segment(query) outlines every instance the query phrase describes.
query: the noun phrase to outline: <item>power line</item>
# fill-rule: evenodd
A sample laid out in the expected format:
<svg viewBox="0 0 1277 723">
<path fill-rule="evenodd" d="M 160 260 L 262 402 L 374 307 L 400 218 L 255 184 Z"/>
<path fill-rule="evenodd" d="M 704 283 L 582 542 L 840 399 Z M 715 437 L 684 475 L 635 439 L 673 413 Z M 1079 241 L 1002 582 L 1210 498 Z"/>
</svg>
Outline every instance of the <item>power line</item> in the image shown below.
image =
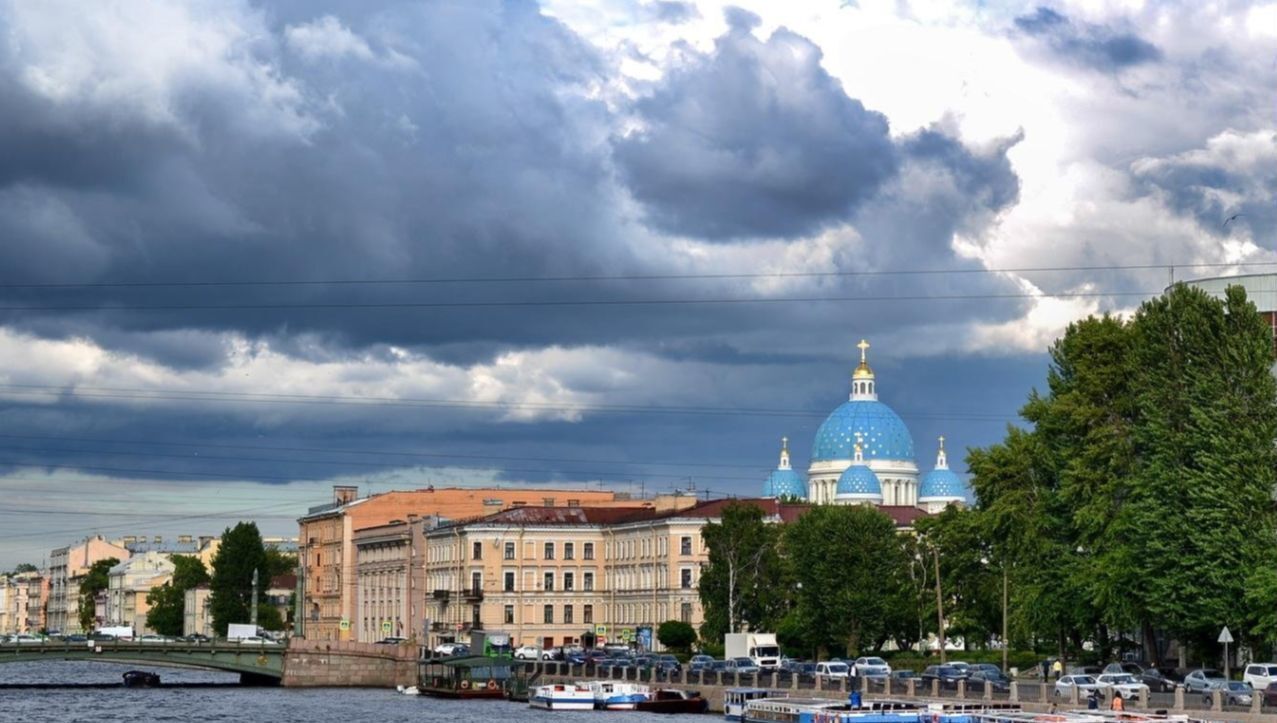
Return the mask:
<svg viewBox="0 0 1277 723">
<path fill-rule="evenodd" d="M 1053 298 L 1154 297 L 1159 291 L 1068 292 L 1038 293 L 837 296 L 653 299 L 513 300 L 501 301 L 370 302 L 319 302 L 224 304 L 154 304 L 146 305 L 124 304 L 72 305 L 20 305 L 0 306 L 1 311 L 201 311 L 272 310 L 371 310 L 406 309 L 593 307 L 756 304 L 892 302 L 915 301 L 1011 300 Z"/>
<path fill-rule="evenodd" d="M 285 507 L 295 507 L 297 502 L 289 502 L 259 507 L 177 516 L 168 519 L 171 521 L 183 521 L 229 517 L 252 514 L 279 509 Z M 0 536 L 0 541 L 66 534 L 81 534 L 87 529 L 102 530 L 127 529 L 137 523 L 124 523 L 104 526 L 93 526 L 89 528 L 82 527 L 58 530 L 42 530 L 34 532 Z"/>
<path fill-rule="evenodd" d="M 1219 262 L 1105 265 L 981 268 L 860 270 L 856 271 L 792 271 L 736 273 L 648 274 L 533 276 L 491 276 L 361 279 L 298 279 L 129 281 L 45 283 L 12 282 L 0 283 L 0 289 L 151 288 L 194 287 L 315 286 L 356 286 L 482 283 L 542 283 L 620 281 L 775 279 L 780 278 L 836 278 L 923 275 L 979 275 L 983 274 L 1118 271 L 1261 267 L 1277 266 L 1277 262 Z"/>
<path fill-rule="evenodd" d="M 821 418 L 829 416 L 829 411 L 735 407 L 578 404 L 537 402 L 476 401 L 472 400 L 382 397 L 366 395 L 316 395 L 186 390 L 175 391 L 120 387 L 101 387 L 25 384 L 0 384 L 0 389 L 13 394 L 25 393 L 62 396 L 72 393 L 88 398 L 176 401 L 211 401 L 233 403 L 338 404 L 373 406 L 476 408 L 481 409 L 521 409 L 525 410 L 638 414 L 701 415 L 741 415 Z M 908 416 L 921 419 L 976 421 L 1005 421 L 1009 416 L 990 413 L 963 413 L 941 414 L 904 412 Z"/>
</svg>

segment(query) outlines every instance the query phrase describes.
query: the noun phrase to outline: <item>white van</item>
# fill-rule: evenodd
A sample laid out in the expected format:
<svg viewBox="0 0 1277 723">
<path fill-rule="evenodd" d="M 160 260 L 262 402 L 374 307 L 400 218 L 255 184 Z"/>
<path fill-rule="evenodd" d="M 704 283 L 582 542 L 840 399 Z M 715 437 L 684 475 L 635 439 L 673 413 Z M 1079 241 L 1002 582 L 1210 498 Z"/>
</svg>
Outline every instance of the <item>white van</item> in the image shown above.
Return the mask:
<svg viewBox="0 0 1277 723">
<path fill-rule="evenodd" d="M 1253 690 L 1259 692 L 1266 690 L 1269 684 L 1273 682 L 1277 682 L 1277 664 L 1273 663 L 1255 663 L 1247 665 L 1243 678 L 1244 682 L 1250 685 Z"/>
<path fill-rule="evenodd" d="M 818 662 L 816 668 L 815 675 L 830 679 L 837 679 L 848 678 L 850 674 L 849 666 L 843 662 L 834 661 L 832 662 Z"/>
</svg>

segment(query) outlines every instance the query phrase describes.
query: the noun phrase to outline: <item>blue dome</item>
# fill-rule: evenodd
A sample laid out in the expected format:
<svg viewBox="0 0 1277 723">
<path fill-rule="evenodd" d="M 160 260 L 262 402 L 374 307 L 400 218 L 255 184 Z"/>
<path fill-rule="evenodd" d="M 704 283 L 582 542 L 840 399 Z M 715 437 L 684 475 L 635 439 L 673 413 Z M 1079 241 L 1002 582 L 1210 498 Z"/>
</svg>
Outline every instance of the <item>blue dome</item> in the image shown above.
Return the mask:
<svg viewBox="0 0 1277 723">
<path fill-rule="evenodd" d="M 765 483 L 763 496 L 777 498 L 789 496 L 807 498 L 807 485 L 803 476 L 795 470 L 789 469 L 778 469 L 773 471 Z"/>
<path fill-rule="evenodd" d="M 865 495 L 881 497 L 882 493 L 880 481 L 876 474 L 868 467 L 862 464 L 854 464 L 841 474 L 837 483 L 835 497 L 843 495 Z"/>
<path fill-rule="evenodd" d="M 922 478 L 919 488 L 918 499 L 922 501 L 931 498 L 936 498 L 969 500 L 965 484 L 954 472 L 948 469 L 933 469 Z"/>
<path fill-rule="evenodd" d="M 843 403 L 827 418 L 817 431 L 811 457 L 812 461 L 852 460 L 857 431 L 863 435 L 863 452 L 865 459 L 901 460 L 914 461 L 914 447 L 911 434 L 901 418 L 889 407 L 881 402 L 868 400 L 856 400 Z"/>
</svg>

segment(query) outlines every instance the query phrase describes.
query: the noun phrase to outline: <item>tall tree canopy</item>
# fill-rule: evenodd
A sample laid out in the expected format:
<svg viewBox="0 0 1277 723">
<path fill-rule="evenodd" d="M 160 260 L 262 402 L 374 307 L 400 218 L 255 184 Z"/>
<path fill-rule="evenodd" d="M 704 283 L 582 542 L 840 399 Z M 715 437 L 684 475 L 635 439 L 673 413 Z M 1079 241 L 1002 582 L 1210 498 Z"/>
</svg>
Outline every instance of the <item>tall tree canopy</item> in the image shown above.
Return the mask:
<svg viewBox="0 0 1277 723">
<path fill-rule="evenodd" d="M 212 561 L 212 571 L 210 583 L 210 609 L 216 634 L 224 636 L 230 623 L 248 623 L 251 617 L 252 581 L 255 569 L 259 574 L 259 615 L 264 612 L 268 582 L 267 554 L 256 524 L 251 522 L 240 522 L 233 528 L 225 529 L 217 552 Z"/>
<path fill-rule="evenodd" d="M 708 562 L 702 571 L 699 583 L 699 594 L 704 608 L 705 620 L 700 631 L 704 639 L 717 642 L 728 632 L 737 632 L 745 628 L 756 630 L 774 630 L 786 606 L 787 595 L 778 547 L 779 527 L 765 521 L 763 510 L 755 505 L 736 503 L 725 506 L 720 522 L 706 525 L 701 533 L 708 549 Z"/>
</svg>

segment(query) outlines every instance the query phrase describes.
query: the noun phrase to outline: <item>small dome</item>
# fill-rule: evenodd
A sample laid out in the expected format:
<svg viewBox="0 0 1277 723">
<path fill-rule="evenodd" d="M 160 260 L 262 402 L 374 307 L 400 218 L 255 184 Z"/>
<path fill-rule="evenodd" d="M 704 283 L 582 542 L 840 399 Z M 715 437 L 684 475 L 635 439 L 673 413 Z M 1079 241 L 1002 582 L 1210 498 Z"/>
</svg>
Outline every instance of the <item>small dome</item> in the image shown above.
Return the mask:
<svg viewBox="0 0 1277 723">
<path fill-rule="evenodd" d="M 959 476 L 947 468 L 937 468 L 927 473 L 922 479 L 920 483 L 918 496 L 919 502 L 932 501 L 946 501 L 957 500 L 967 502 L 968 498 L 965 485 Z"/>
<path fill-rule="evenodd" d="M 852 465 L 843 472 L 838 480 L 835 495 L 836 499 L 882 499 L 882 491 L 880 481 L 876 474 L 867 466 L 862 463 Z"/>
<path fill-rule="evenodd" d="M 777 469 L 772 472 L 765 483 L 763 496 L 769 498 L 794 497 L 807 498 L 807 485 L 803 475 L 791 469 Z"/>
</svg>

